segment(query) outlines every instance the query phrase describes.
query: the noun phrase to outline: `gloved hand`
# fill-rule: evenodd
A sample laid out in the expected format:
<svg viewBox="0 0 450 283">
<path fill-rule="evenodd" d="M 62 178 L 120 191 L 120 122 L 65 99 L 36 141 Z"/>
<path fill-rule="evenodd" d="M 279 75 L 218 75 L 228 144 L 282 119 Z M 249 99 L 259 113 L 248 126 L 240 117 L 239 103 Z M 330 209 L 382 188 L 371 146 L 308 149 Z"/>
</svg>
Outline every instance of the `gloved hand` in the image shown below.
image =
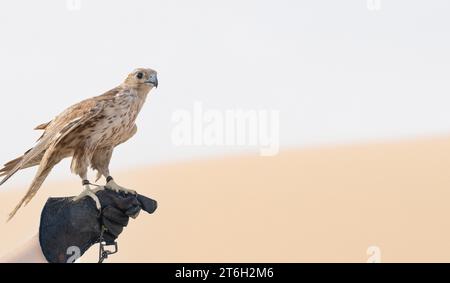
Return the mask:
<svg viewBox="0 0 450 283">
<path fill-rule="evenodd" d="M 128 223 L 129 217 L 136 218 L 141 209 L 149 213 L 153 213 L 157 207 L 157 202 L 154 200 L 141 195 L 118 193 L 109 189 L 105 189 L 97 192 L 96 194 L 100 201 L 101 205 L 101 213 L 97 209 L 95 203 L 91 198 L 86 197 L 77 201 L 72 201 L 73 197 L 55 198 L 49 198 L 46 203 L 41 214 L 41 218 L 39 232 L 39 240 L 45 258 L 50 262 L 64 263 L 69 261 L 73 262 L 74 256 L 79 257 L 85 253 L 91 246 L 99 242 L 100 236 L 102 232 L 102 226 L 104 227 L 103 240 L 108 244 L 112 244 Z"/>
</svg>

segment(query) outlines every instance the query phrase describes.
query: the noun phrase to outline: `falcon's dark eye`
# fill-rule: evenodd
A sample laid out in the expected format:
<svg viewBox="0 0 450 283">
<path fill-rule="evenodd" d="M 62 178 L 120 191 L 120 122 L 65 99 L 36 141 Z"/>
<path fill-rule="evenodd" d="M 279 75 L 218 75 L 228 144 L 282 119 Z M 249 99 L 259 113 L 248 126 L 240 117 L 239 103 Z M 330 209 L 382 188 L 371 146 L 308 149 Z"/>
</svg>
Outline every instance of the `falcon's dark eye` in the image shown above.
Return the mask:
<svg viewBox="0 0 450 283">
<path fill-rule="evenodd" d="M 137 73 L 136 77 L 139 79 L 142 79 L 143 78 L 143 74 L 144 73 L 141 72 Z"/>
</svg>

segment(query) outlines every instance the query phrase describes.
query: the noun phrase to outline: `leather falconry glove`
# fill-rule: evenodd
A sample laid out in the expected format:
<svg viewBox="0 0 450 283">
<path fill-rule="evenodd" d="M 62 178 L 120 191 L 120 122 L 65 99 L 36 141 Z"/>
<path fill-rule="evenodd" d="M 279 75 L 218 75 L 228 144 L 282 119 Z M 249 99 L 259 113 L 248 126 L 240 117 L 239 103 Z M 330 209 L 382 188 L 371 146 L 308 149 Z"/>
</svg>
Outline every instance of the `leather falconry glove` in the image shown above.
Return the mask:
<svg viewBox="0 0 450 283">
<path fill-rule="evenodd" d="M 101 205 L 101 213 L 97 209 L 95 203 L 92 199 L 86 197 L 77 201 L 72 201 L 73 197 L 49 198 L 46 203 L 41 214 L 41 218 L 39 232 L 39 241 L 44 255 L 48 262 L 61 263 L 72 262 L 77 258 L 81 256 L 93 245 L 100 242 L 100 237 L 107 245 L 114 244 L 115 240 L 127 225 L 130 217 L 135 218 L 137 217 L 141 209 L 149 213 L 153 213 L 157 207 L 157 201 L 138 194 L 126 194 L 122 192 L 118 193 L 109 189 L 105 189 L 97 192 L 96 194 L 100 201 Z"/>
</svg>

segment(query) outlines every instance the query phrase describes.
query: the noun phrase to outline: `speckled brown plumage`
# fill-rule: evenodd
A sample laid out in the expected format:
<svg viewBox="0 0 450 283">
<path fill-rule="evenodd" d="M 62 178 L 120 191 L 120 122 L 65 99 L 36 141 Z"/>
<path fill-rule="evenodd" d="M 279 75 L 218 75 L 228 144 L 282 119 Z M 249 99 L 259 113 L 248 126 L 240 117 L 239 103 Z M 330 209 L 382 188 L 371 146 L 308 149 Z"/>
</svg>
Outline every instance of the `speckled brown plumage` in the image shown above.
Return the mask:
<svg viewBox="0 0 450 283">
<path fill-rule="evenodd" d="M 72 157 L 71 168 L 72 172 L 80 176 L 84 181 L 87 177 L 87 171 L 89 166 L 98 171 L 97 177 L 109 176 L 109 164 L 114 147 L 126 141 L 136 133 L 137 129 L 135 121 L 143 105 L 150 90 L 157 85 L 156 71 L 149 69 L 140 68 L 132 71 L 121 85 L 99 96 L 82 101 L 68 108 L 50 122 L 39 125 L 35 129 L 44 130 L 36 145 L 22 156 L 6 163 L 0 171 L 0 176 L 4 176 L 1 185 L 20 169 L 39 165 L 38 170 L 26 194 L 9 216 L 10 220 L 22 205 L 26 205 L 36 193 L 54 166 L 64 158 Z"/>
</svg>

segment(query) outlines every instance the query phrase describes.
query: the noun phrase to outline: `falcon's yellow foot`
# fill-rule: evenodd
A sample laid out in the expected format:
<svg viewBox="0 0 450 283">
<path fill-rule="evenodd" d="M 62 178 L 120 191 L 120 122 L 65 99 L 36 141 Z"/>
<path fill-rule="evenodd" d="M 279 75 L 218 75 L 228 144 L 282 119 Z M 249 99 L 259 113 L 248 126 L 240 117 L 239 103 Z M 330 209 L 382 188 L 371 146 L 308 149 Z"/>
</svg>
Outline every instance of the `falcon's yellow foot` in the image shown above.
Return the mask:
<svg viewBox="0 0 450 283">
<path fill-rule="evenodd" d="M 99 200 L 95 193 L 100 190 L 104 188 L 100 187 L 93 190 L 92 190 L 89 185 L 84 185 L 85 189 L 83 190 L 81 194 L 73 198 L 73 201 L 77 201 L 81 199 L 86 196 L 92 198 L 96 204 L 96 208 L 100 211 L 101 209 L 101 205 Z"/>
<path fill-rule="evenodd" d="M 137 192 L 133 190 L 127 189 L 118 185 L 113 181 L 115 180 L 111 180 L 106 183 L 105 187 L 112 190 L 116 192 L 124 192 L 126 194 L 130 193 L 133 194 L 137 194 Z"/>
</svg>

